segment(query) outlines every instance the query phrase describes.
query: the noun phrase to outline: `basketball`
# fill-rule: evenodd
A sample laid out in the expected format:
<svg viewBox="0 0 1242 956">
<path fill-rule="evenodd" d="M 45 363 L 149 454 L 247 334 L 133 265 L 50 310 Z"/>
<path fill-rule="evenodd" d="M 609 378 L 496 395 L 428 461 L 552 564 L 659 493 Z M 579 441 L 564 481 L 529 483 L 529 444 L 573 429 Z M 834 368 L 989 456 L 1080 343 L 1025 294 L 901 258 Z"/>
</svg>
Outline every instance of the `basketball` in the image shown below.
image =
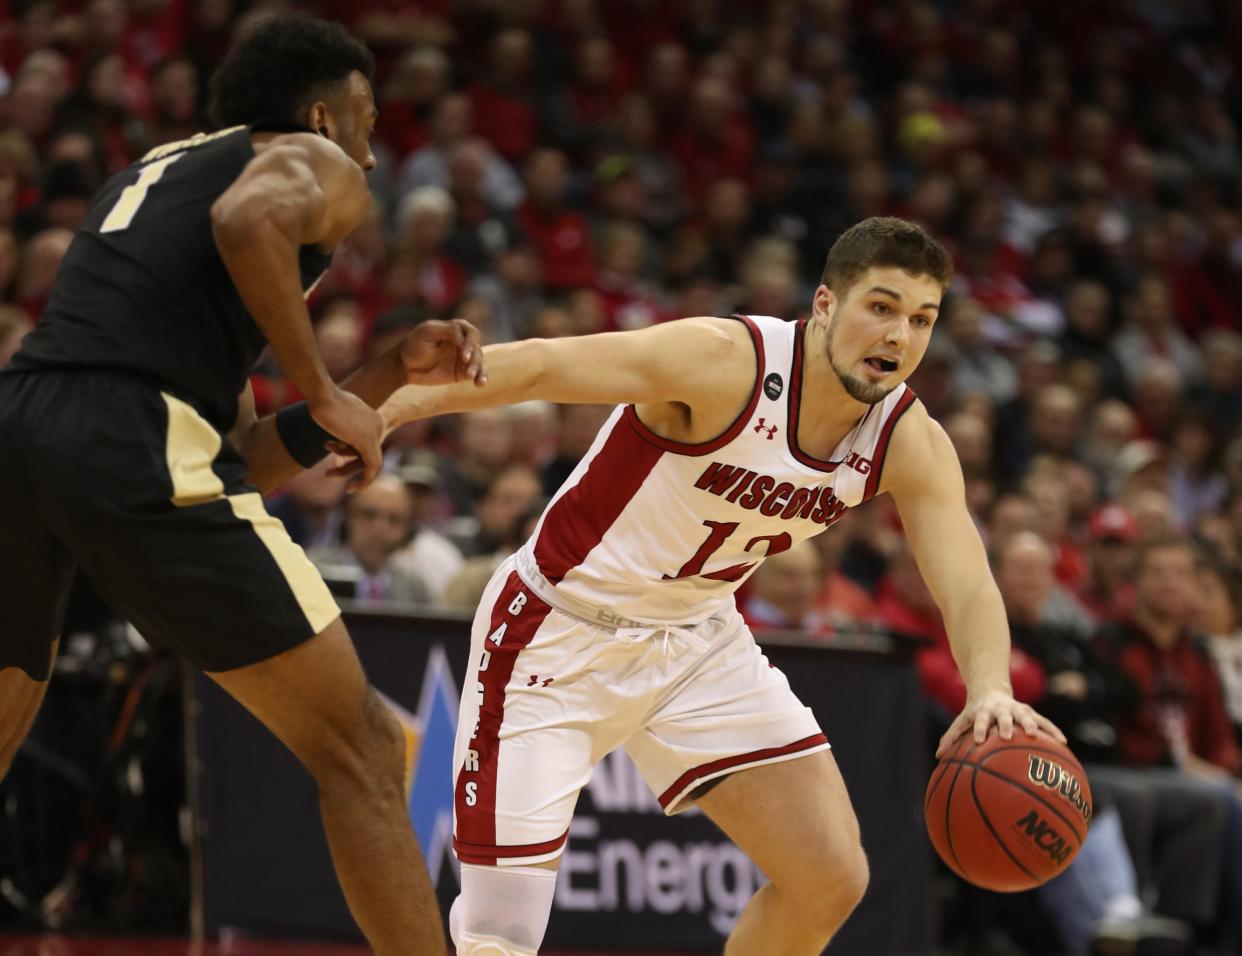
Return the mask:
<svg viewBox="0 0 1242 956">
<path fill-rule="evenodd" d="M 944 862 L 960 877 L 977 886 L 999 892 L 1018 892 L 1038 886 L 1058 874 L 1074 859 L 1084 839 L 1092 817 L 1091 793 L 1083 768 L 1067 747 L 1042 733 L 1032 738 L 1016 727 L 1012 739 L 1005 741 L 994 730 L 983 744 L 976 744 L 970 734 L 961 738 L 952 752 L 939 762 L 931 777 L 925 794 L 925 819 L 931 842 Z"/>
</svg>

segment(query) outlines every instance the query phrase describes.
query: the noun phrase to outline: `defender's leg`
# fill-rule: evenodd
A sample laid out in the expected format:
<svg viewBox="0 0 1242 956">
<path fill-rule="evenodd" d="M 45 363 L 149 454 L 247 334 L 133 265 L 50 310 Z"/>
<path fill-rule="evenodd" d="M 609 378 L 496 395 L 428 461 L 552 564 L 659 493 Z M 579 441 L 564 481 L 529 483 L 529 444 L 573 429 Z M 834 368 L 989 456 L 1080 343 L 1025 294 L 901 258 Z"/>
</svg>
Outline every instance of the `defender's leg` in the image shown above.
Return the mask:
<svg viewBox="0 0 1242 956">
<path fill-rule="evenodd" d="M 443 953 L 444 935 L 434 893 L 409 819 L 404 790 L 404 740 L 396 718 L 368 686 L 343 623 L 338 619 L 310 641 L 274 658 L 235 670 L 208 674 L 257 717 L 300 759 L 317 781 L 321 813 L 336 871 L 352 912 L 378 956 Z"/>
</svg>

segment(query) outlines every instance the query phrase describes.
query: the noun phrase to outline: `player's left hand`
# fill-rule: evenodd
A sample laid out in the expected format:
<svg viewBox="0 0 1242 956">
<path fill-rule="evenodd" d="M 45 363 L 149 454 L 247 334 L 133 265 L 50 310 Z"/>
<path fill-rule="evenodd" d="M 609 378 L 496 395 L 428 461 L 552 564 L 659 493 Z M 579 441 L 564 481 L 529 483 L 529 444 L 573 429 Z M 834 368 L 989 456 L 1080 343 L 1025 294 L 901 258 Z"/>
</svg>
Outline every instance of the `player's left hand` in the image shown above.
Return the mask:
<svg viewBox="0 0 1242 956">
<path fill-rule="evenodd" d="M 975 743 L 983 743 L 991 727 L 995 724 L 1002 739 L 1012 739 L 1015 726 L 1021 727 L 1030 737 L 1042 731 L 1062 743 L 1066 743 L 1065 735 L 1052 722 L 1029 706 L 1014 699 L 1011 693 L 1003 689 L 994 689 L 978 700 L 968 699 L 965 707 L 951 724 L 940 740 L 936 753 L 937 760 L 951 752 L 958 739 L 968 733 L 973 733 Z"/>
<path fill-rule="evenodd" d="M 407 384 L 434 385 L 471 381 L 477 386 L 485 385 L 487 379 L 479 333 L 473 325 L 461 318 L 449 321 L 431 320 L 424 321 L 404 336 L 399 345 L 399 355 L 404 369 Z"/>
</svg>

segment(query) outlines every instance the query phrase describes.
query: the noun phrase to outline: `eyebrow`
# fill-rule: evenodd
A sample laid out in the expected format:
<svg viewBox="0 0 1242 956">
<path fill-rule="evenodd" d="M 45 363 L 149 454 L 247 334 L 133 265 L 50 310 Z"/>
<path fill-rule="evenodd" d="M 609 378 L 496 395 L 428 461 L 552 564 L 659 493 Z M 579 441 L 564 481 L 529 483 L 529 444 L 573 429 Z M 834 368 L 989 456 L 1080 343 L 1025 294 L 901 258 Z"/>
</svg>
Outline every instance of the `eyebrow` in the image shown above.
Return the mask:
<svg viewBox="0 0 1242 956">
<path fill-rule="evenodd" d="M 899 302 L 902 300 L 901 294 L 894 290 L 885 287 L 875 286 L 870 289 L 867 294 L 878 293 L 888 296 Z M 919 308 L 923 310 L 934 310 L 938 312 L 940 307 L 938 303 L 925 303 Z"/>
</svg>

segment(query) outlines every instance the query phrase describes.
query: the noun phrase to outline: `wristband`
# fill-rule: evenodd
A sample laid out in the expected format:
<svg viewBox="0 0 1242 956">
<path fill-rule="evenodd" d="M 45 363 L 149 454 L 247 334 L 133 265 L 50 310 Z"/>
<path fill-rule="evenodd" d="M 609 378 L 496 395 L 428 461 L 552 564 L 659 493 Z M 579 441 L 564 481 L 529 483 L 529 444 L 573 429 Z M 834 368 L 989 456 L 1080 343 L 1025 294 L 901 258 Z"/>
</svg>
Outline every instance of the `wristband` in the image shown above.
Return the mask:
<svg viewBox="0 0 1242 956">
<path fill-rule="evenodd" d="M 334 436 L 315 422 L 310 413 L 308 404 L 304 401 L 280 409 L 275 416 L 276 429 L 281 440 L 291 457 L 305 468 L 312 468 L 328 454 L 325 443 L 334 440 Z"/>
</svg>

